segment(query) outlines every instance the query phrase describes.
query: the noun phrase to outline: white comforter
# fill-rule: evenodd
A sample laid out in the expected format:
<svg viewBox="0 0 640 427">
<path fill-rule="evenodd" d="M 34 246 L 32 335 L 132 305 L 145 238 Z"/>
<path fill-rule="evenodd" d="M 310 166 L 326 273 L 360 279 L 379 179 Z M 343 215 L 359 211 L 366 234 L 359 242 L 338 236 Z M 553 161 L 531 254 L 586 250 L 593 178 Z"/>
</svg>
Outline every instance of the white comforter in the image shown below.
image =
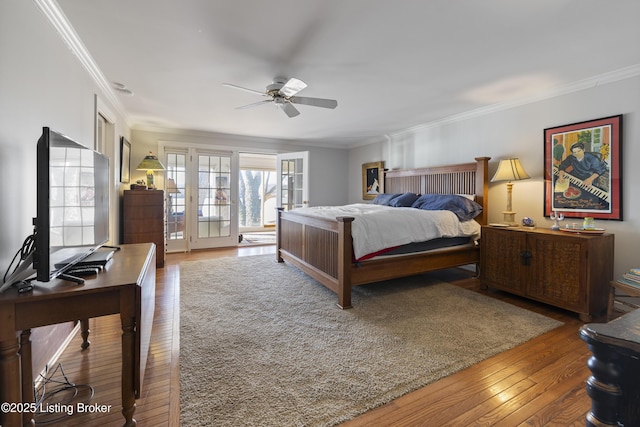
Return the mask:
<svg viewBox="0 0 640 427">
<path fill-rule="evenodd" d="M 480 236 L 481 226 L 474 220 L 460 222 L 456 215 L 449 211 L 430 211 L 412 208 L 393 207 L 369 204 L 353 204 L 342 206 L 327 206 L 299 208 L 295 209 L 296 213 L 332 219 L 342 216 L 355 217 L 352 226 L 353 247 L 355 258 L 359 259 L 366 255 L 386 249 L 414 242 L 421 242 L 443 237 L 457 237 L 468 236 L 478 240 Z"/>
</svg>

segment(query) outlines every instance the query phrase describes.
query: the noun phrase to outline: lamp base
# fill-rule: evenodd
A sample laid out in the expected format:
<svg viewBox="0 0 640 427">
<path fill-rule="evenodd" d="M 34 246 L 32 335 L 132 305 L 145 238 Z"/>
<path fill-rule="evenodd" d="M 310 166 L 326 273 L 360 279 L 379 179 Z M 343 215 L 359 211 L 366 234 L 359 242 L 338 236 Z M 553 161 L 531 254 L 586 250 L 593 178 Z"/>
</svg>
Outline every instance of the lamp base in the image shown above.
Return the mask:
<svg viewBox="0 0 640 427">
<path fill-rule="evenodd" d="M 153 171 L 149 170 L 148 170 L 146 174 L 147 176 L 147 185 L 148 189 L 155 189 L 154 180 L 154 176 Z"/>
<path fill-rule="evenodd" d="M 515 221 L 515 216 L 516 212 L 510 211 L 503 211 L 503 223 L 510 227 L 516 227 L 520 225 Z"/>
</svg>

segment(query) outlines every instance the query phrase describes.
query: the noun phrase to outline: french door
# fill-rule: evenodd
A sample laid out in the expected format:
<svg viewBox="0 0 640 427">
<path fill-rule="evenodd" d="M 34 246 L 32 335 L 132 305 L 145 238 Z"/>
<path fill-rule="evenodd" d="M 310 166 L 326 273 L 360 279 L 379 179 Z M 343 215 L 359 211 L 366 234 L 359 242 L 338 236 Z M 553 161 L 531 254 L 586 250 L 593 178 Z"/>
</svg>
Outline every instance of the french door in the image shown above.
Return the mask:
<svg viewBox="0 0 640 427">
<path fill-rule="evenodd" d="M 277 189 L 277 206 L 289 210 L 309 205 L 308 158 L 308 152 L 281 153 L 277 157 L 277 174 L 278 178 Z"/>
<path fill-rule="evenodd" d="M 233 152 L 215 151 L 195 148 L 175 149 L 166 147 L 164 154 L 166 164 L 165 181 L 166 205 L 166 230 L 167 252 L 238 245 L 237 196 L 238 154 Z"/>
<path fill-rule="evenodd" d="M 191 236 L 190 249 L 197 249 L 238 245 L 238 228 L 236 203 L 238 194 L 237 187 L 238 165 L 237 154 L 196 151 L 193 162 L 193 187 L 196 193 L 193 197 L 192 209 L 196 209 L 197 215 L 193 215 L 194 231 Z"/>
</svg>

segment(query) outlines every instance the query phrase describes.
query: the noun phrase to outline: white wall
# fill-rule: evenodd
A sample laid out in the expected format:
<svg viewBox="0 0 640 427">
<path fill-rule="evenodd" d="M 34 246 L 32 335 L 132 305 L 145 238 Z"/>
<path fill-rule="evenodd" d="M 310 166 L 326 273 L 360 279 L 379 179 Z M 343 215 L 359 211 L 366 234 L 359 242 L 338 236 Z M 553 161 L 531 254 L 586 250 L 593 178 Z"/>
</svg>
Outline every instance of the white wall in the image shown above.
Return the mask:
<svg viewBox="0 0 640 427">
<path fill-rule="evenodd" d="M 623 190 L 622 195 L 624 221 L 596 220 L 597 226 L 616 234 L 614 275 L 619 275 L 631 267 L 640 267 L 640 196 L 636 185 L 640 180 L 640 169 L 633 160 L 640 157 L 640 77 L 636 76 L 622 80 L 516 107 L 446 124 L 426 126 L 390 136 L 387 141 L 354 148 L 349 152 L 349 203 L 361 202 L 361 163 L 384 160 L 386 168 L 409 168 L 468 162 L 479 156 L 491 156 L 490 177 L 494 173 L 500 158 L 519 157 L 523 166 L 533 179 L 515 182 L 513 192 L 513 209 L 517 212 L 517 220 L 528 215 L 540 226 L 549 227 L 553 222 L 543 216 L 544 183 L 543 179 L 544 161 L 543 132 L 545 128 L 623 114 L 622 171 Z M 502 212 L 506 206 L 506 188 L 504 183 L 489 184 L 489 222 L 501 222 Z"/>
<path fill-rule="evenodd" d="M 95 139 L 95 95 L 99 96 L 102 104 L 115 111 L 82 66 L 76 57 L 58 35 L 52 26 L 32 1 L 16 0 L 1 0 L 0 5 L 0 180 L 0 195 L 2 202 L 0 213 L 0 270 L 3 274 L 11 259 L 26 237 L 33 232 L 32 219 L 36 214 L 36 143 L 44 126 L 50 127 L 94 149 Z M 116 137 L 127 133 L 123 118 L 116 115 Z M 113 151 L 119 157 L 119 146 Z M 119 160 L 110 159 L 117 164 Z"/>
</svg>

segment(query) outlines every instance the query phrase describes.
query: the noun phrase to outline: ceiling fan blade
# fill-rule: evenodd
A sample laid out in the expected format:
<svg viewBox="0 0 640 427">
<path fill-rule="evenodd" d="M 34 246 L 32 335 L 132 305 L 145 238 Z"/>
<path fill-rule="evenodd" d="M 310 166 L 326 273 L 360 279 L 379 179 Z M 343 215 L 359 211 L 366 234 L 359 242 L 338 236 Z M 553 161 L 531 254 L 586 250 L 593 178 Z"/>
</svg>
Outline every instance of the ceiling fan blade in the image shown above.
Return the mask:
<svg viewBox="0 0 640 427">
<path fill-rule="evenodd" d="M 288 102 L 283 102 L 285 103 L 281 103 L 277 104 L 287 115 L 290 118 L 292 118 L 299 115 L 300 113 L 292 104 Z"/>
<path fill-rule="evenodd" d="M 243 109 L 247 109 L 252 108 L 262 105 L 263 105 L 267 103 L 273 102 L 272 98 L 267 100 L 264 100 L 260 101 L 250 104 L 234 108 L 239 110 Z"/>
<path fill-rule="evenodd" d="M 222 86 L 233 88 L 245 91 L 252 93 L 257 94 L 264 96 L 268 96 L 267 94 L 261 91 L 259 91 L 251 89 L 236 85 L 227 83 L 223 83 Z"/>
<path fill-rule="evenodd" d="M 333 109 L 337 107 L 337 100 L 319 98 L 301 97 L 292 97 L 288 100 L 293 103 L 313 106 Z"/>
<path fill-rule="evenodd" d="M 290 97 L 307 87 L 306 83 L 300 80 L 295 78 L 290 78 L 285 84 L 281 89 L 280 87 L 279 93 L 285 97 Z"/>
</svg>

